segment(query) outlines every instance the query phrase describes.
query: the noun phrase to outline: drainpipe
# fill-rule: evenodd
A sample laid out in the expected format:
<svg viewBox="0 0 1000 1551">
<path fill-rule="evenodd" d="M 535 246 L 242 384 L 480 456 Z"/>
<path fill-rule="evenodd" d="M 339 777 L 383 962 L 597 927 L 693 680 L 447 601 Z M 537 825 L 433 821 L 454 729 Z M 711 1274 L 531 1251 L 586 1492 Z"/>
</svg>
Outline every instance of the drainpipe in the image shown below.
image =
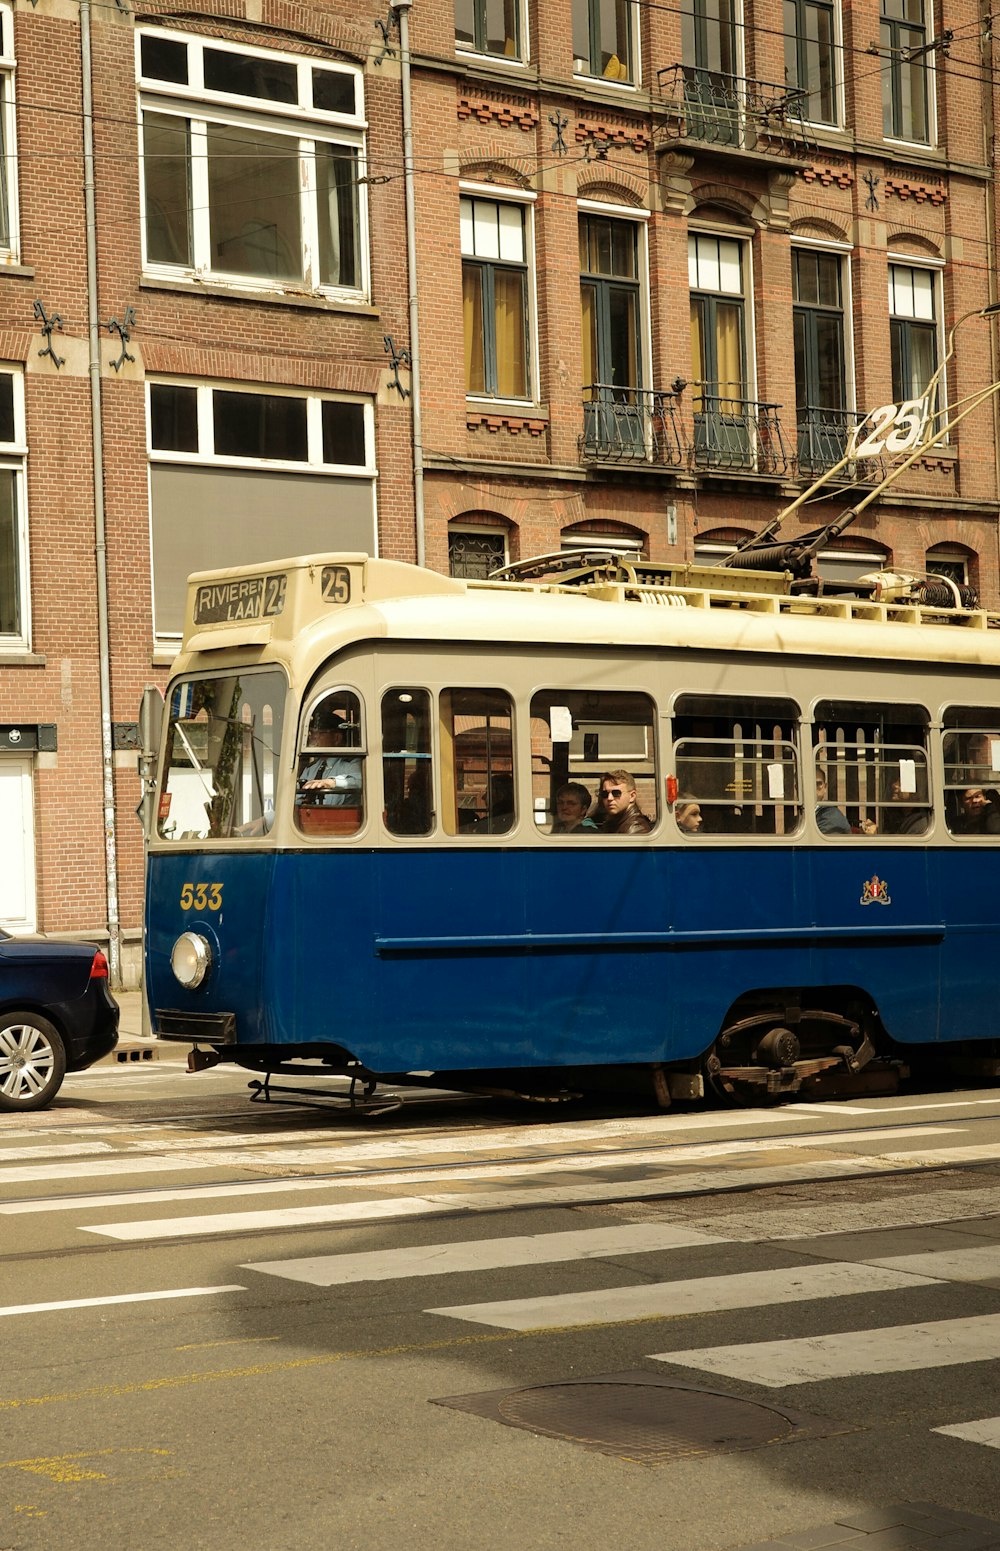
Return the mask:
<svg viewBox="0 0 1000 1551">
<path fill-rule="evenodd" d="M 111 704 L 110 656 L 103 450 L 101 422 L 101 380 L 97 272 L 97 241 L 94 167 L 93 92 L 91 33 L 91 0 L 80 0 L 85 209 L 92 450 L 99 647 L 99 679 L 102 750 L 102 795 L 110 974 L 112 984 L 121 987 L 121 936 L 117 882 L 116 825 Z"/>
<path fill-rule="evenodd" d="M 413 136 L 409 31 L 409 16 L 412 0 L 396 0 L 395 9 L 398 17 L 400 33 L 403 153 L 410 355 L 416 562 L 422 567 L 426 562 L 424 496 L 424 473 L 421 409 L 414 181 Z"/>
<path fill-rule="evenodd" d="M 991 26 L 984 22 L 981 46 L 984 88 L 984 145 L 986 165 L 993 173 L 996 148 L 995 88 L 993 69 L 994 44 Z M 984 205 L 986 218 L 988 294 L 990 305 L 998 300 L 997 279 L 997 207 L 994 176 L 990 175 L 984 187 Z M 996 402 L 993 411 L 994 469 L 996 497 L 1000 501 L 1000 422 Z M 999 373 L 996 329 L 991 325 L 990 341 L 991 380 L 996 381 Z M 1000 519 L 995 534 L 998 564 L 1000 568 Z"/>
</svg>

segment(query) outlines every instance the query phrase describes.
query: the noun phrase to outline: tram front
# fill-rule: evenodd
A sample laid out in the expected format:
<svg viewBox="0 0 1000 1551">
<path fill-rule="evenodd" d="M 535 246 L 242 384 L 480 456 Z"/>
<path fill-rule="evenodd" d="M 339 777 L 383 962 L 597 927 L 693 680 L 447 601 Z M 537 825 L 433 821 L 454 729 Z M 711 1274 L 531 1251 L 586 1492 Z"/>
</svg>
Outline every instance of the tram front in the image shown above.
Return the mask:
<svg viewBox="0 0 1000 1551">
<path fill-rule="evenodd" d="M 272 1035 L 266 990 L 271 885 L 276 849 L 272 833 L 287 691 L 285 671 L 276 665 L 198 669 L 175 678 L 168 692 L 160 772 L 149 838 L 146 895 L 146 973 L 152 1024 L 159 1035 L 220 1047 L 240 1042 L 265 1043 Z"/>
</svg>

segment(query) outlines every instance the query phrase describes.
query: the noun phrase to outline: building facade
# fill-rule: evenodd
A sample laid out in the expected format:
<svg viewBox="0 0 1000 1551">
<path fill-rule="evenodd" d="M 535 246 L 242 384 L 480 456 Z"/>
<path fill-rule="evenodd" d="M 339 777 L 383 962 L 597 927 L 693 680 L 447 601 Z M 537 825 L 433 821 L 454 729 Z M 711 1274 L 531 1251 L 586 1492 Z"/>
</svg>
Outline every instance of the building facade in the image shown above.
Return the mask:
<svg viewBox="0 0 1000 1551">
<path fill-rule="evenodd" d="M 841 474 L 785 522 L 789 539 L 831 522 L 880 478 L 880 451 L 844 462 L 850 429 L 875 406 L 916 400 L 939 371 L 938 408 L 954 414 L 1000 376 L 997 323 L 970 315 L 951 341 L 951 325 L 996 301 L 993 41 L 971 0 L 935 12 L 931 0 L 411 0 L 405 59 L 397 10 L 362 15 L 348 0 L 204 0 L 131 7 L 78 0 L 0 0 L 0 926 L 107 941 L 119 979 L 134 984 L 139 971 L 142 865 L 135 716 L 144 685 L 166 683 L 189 571 L 319 550 L 365 550 L 473 577 L 533 555 L 601 543 L 654 560 L 717 561 L 840 462 Z M 820 546 L 820 573 L 843 581 L 877 568 L 947 576 L 1000 606 L 996 403 L 988 398 L 846 529 Z M 410 339 L 405 172 L 412 143 L 418 340 Z M 404 135 L 402 82 L 409 71 L 413 142 Z"/>
<path fill-rule="evenodd" d="M 849 429 L 875 406 L 918 398 L 943 360 L 952 321 L 995 300 L 992 44 L 975 5 L 951 4 L 942 19 L 929 0 L 681 0 L 674 6 L 627 0 L 428 0 L 413 9 L 420 252 L 435 255 L 420 277 L 428 543 L 431 564 L 466 575 L 537 553 L 603 540 L 657 559 L 717 560 L 843 458 Z M 932 570 L 969 584 L 992 606 L 998 594 L 995 405 L 988 401 L 821 553 L 820 570 L 834 580 L 884 566 L 921 576 Z M 971 319 L 959 334 L 939 392 L 938 407 L 952 407 L 998 378 L 995 324 Z M 788 519 L 784 538 L 828 524 L 882 475 L 878 459 L 849 464 L 829 492 Z"/>
<path fill-rule="evenodd" d="M 144 685 L 163 683 L 180 634 L 186 577 L 192 569 L 337 548 L 414 556 L 410 415 L 384 339 L 405 348 L 407 320 L 398 56 L 380 56 L 374 21 L 345 0 L 319 6 L 260 0 L 223 6 L 122 7 L 41 1 L 0 7 L 3 158 L 0 223 L 0 920 L 8 930 L 88 936 L 110 944 L 118 977 L 133 984 L 139 975 L 142 869 L 135 722 Z"/>
</svg>

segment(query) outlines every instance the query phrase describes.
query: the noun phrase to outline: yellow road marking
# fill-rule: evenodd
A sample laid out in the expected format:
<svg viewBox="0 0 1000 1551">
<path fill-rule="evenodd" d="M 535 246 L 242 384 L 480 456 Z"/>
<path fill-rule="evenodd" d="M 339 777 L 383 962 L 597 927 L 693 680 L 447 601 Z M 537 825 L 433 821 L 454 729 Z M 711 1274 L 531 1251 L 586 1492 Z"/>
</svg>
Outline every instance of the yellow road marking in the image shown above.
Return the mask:
<svg viewBox="0 0 1000 1551">
<path fill-rule="evenodd" d="M 0 1461 L 0 1469 L 17 1469 L 29 1474 L 43 1476 L 59 1484 L 78 1483 L 83 1481 L 108 1480 L 107 1473 L 87 1468 L 77 1462 L 85 1460 L 94 1460 L 120 1454 L 142 1454 L 169 1455 L 171 1451 L 167 1449 L 134 1447 L 124 1448 L 109 1447 L 59 1456 Z"/>
<path fill-rule="evenodd" d="M 231 1345 L 242 1345 L 277 1341 L 285 1338 L 277 1335 L 268 1336 L 236 1338 L 206 1342 L 181 1345 L 174 1348 L 177 1352 L 193 1351 Z"/>
<path fill-rule="evenodd" d="M 370 1359 L 453 1349 L 527 1339 L 540 1334 L 551 1335 L 559 1332 L 548 1330 L 520 1332 L 505 1331 L 374 1349 L 356 1349 L 310 1357 L 162 1377 L 124 1385 L 109 1384 L 53 1394 L 0 1399 L 0 1412 L 60 1402 L 118 1398 L 208 1383 L 250 1378 L 327 1366 L 344 1361 Z"/>
</svg>

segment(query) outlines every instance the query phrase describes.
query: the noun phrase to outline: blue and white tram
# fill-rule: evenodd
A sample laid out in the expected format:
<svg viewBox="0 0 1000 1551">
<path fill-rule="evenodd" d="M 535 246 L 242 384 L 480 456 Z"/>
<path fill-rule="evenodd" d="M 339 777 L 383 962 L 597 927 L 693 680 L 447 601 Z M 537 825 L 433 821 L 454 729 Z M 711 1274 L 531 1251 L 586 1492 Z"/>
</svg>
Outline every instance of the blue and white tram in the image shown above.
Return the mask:
<svg viewBox="0 0 1000 1551">
<path fill-rule="evenodd" d="M 652 577 L 612 570 L 585 585 L 467 582 L 359 555 L 329 555 L 192 577 L 183 646 L 168 690 L 148 854 L 146 921 L 148 995 L 155 1032 L 193 1045 L 195 1067 L 226 1059 L 257 1071 L 341 1074 L 376 1082 L 529 1093 L 645 1086 L 663 1103 L 699 1098 L 709 1085 L 736 1095 L 811 1091 L 920 1056 L 995 1072 L 1000 1026 L 994 971 L 1000 940 L 1000 620 L 983 612 L 786 595 L 778 579 L 680 568 Z M 557 816 L 557 793 L 581 787 L 582 826 L 566 829 Z M 622 788 L 648 823 L 616 829 L 607 819 Z"/>
</svg>

